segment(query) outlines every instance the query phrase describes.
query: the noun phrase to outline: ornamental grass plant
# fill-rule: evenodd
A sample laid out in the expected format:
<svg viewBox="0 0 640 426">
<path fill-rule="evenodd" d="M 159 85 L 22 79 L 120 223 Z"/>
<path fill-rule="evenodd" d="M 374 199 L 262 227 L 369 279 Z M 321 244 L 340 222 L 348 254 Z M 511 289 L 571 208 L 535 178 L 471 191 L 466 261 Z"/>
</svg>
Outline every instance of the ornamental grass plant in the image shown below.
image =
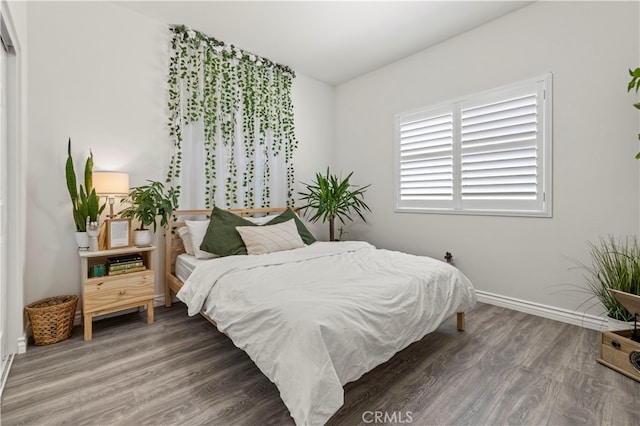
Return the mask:
<svg viewBox="0 0 640 426">
<path fill-rule="evenodd" d="M 587 286 L 587 291 L 605 307 L 608 316 L 619 321 L 633 321 L 633 316 L 610 294 L 609 289 L 613 289 L 633 294 L 640 295 L 640 247 L 637 237 L 619 237 L 609 236 L 605 238 L 601 237 L 598 243 L 590 243 L 591 265 L 580 263 Z"/>
</svg>

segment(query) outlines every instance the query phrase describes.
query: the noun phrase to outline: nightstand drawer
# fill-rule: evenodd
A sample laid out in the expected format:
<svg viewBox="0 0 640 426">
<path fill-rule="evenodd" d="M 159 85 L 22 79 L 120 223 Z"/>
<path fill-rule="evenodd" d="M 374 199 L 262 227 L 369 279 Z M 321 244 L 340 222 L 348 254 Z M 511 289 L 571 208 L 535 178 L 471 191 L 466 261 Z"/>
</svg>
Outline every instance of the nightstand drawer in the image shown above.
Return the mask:
<svg viewBox="0 0 640 426">
<path fill-rule="evenodd" d="M 126 304 L 134 302 L 138 300 L 142 301 L 152 299 L 154 295 L 154 275 L 152 270 L 138 273 L 124 274 L 120 277 L 104 277 L 101 279 L 90 280 L 86 282 L 84 287 L 83 310 L 87 312 L 107 310 L 122 304 Z"/>
</svg>

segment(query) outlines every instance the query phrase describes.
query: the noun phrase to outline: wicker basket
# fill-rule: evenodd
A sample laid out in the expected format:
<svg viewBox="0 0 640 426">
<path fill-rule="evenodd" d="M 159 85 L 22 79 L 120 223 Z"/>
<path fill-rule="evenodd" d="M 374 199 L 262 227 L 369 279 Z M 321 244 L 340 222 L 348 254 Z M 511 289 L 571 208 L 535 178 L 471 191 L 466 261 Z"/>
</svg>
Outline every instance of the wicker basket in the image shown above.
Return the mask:
<svg viewBox="0 0 640 426">
<path fill-rule="evenodd" d="M 72 333 L 73 325 L 78 298 L 76 295 L 67 295 L 65 296 L 58 296 L 40 300 L 32 303 L 25 307 L 30 321 L 35 342 L 36 345 L 46 345 L 55 343 L 70 337 Z"/>
</svg>

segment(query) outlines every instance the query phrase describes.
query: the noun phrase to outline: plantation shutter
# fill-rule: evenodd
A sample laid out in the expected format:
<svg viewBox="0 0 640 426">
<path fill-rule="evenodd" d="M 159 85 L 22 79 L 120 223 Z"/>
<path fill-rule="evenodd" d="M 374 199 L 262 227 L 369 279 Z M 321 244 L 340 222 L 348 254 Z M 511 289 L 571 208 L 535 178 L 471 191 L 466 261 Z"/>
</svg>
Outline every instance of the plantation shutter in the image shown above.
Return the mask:
<svg viewBox="0 0 640 426">
<path fill-rule="evenodd" d="M 544 196 L 541 186 L 541 178 L 542 130 L 540 124 L 541 101 L 545 94 L 544 88 L 536 84 L 528 84 L 499 91 L 460 105 L 460 167 L 461 171 L 460 204 L 462 209 L 531 210 L 541 208 Z"/>
<path fill-rule="evenodd" d="M 462 189 L 461 193 L 462 199 L 488 199 L 492 198 L 513 199 L 535 199 L 537 187 L 537 146 L 536 142 L 537 130 L 536 96 L 534 95 L 464 110 L 461 117 L 462 126 L 461 139 Z"/>
<path fill-rule="evenodd" d="M 398 140 L 396 147 L 396 207 L 398 211 L 432 211 L 518 215 L 551 216 L 551 206 L 549 197 L 551 188 L 551 74 L 542 77 L 489 91 L 431 109 L 396 115 L 396 129 Z"/>
<path fill-rule="evenodd" d="M 399 124 L 400 130 L 399 165 L 400 169 L 399 196 L 401 202 L 408 205 L 422 201 L 440 202 L 442 204 L 449 204 L 453 201 L 454 191 L 453 184 L 454 180 L 453 171 L 453 115 L 450 110 L 415 114 L 404 118 Z"/>
</svg>

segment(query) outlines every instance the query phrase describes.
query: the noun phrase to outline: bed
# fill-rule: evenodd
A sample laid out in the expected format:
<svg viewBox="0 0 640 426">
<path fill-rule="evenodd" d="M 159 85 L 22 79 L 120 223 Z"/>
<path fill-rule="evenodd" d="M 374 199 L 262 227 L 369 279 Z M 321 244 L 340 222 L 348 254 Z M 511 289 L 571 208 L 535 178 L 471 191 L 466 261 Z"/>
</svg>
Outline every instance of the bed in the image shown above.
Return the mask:
<svg viewBox="0 0 640 426">
<path fill-rule="evenodd" d="M 177 231 L 185 225 L 184 217 L 207 216 L 208 210 L 175 211 L 166 242 L 166 278 L 165 305 L 171 306 L 173 293 L 186 304 L 190 315 L 201 314 L 249 355 L 259 368 L 278 388 L 283 401 L 297 425 L 322 425 L 343 405 L 343 386 L 390 359 L 393 355 L 437 328 L 444 321 L 456 313 L 458 331 L 465 328 L 464 312 L 476 303 L 476 294 L 469 280 L 453 266 L 430 258 L 377 249 L 366 242 L 318 242 L 298 248 L 255 256 L 231 256 L 205 260 L 187 254 Z M 229 211 L 241 217 L 283 213 L 285 208 L 269 209 L 238 209 Z"/>
</svg>

